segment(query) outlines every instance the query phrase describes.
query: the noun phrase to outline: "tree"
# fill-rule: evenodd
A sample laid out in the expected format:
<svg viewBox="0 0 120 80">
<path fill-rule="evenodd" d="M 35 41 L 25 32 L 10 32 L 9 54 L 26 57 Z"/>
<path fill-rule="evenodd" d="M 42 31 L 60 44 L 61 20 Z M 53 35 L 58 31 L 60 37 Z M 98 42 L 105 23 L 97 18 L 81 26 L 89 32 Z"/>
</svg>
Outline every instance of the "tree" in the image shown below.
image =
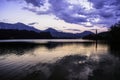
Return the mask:
<svg viewBox="0 0 120 80">
<path fill-rule="evenodd" d="M 111 27 L 109 33 L 110 31 L 110 40 L 113 42 L 120 42 L 120 22 L 117 23 L 112 26 Z"/>
</svg>

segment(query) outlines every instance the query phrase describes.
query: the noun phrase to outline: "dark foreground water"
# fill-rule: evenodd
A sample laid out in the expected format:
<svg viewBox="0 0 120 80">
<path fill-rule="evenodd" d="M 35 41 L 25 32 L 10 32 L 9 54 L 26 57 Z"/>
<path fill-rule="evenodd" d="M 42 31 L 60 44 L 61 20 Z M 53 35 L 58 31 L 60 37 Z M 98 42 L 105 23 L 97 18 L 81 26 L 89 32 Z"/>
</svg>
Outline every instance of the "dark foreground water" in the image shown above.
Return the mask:
<svg viewBox="0 0 120 80">
<path fill-rule="evenodd" d="M 120 80 L 120 49 L 114 45 L 110 45 L 105 43 L 97 43 L 90 41 L 80 41 L 74 40 L 66 42 L 68 41 L 67 40 L 47 41 L 42 40 L 44 41 L 36 40 L 38 41 L 31 40 L 33 41 L 28 41 L 30 43 L 27 43 L 27 41 L 7 41 L 3 42 L 1 40 L 0 47 L 0 80 Z"/>
</svg>

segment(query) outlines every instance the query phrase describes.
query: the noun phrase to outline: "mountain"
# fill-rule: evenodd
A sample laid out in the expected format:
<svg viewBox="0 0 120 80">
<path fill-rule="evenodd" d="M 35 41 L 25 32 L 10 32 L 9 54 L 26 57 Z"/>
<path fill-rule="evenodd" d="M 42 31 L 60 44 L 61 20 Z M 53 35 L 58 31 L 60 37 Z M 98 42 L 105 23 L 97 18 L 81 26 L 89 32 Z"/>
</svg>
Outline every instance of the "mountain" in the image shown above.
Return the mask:
<svg viewBox="0 0 120 80">
<path fill-rule="evenodd" d="M 22 23 L 18 23 L 14 24 L 4 23 L 0 22 L 0 39 L 52 39 L 53 38 L 51 34 L 48 32 L 41 32 L 41 31 L 30 26 L 28 26 Z"/>
<path fill-rule="evenodd" d="M 54 29 L 50 28 L 47 29 L 42 32 L 50 32 L 53 37 L 58 38 L 81 38 L 88 35 L 93 34 L 95 34 L 89 31 L 85 31 L 81 33 L 77 33 L 73 34 L 74 33 L 69 33 L 58 31 Z"/>
<path fill-rule="evenodd" d="M 35 27 L 24 25 L 26 24 L 20 23 L 13 24 L 0 22 L 0 29 L 4 29 L 9 30 L 7 29 L 18 30 L 24 30 L 31 31 L 40 32 L 40 30 L 33 28 Z"/>
<path fill-rule="evenodd" d="M 37 29 L 31 26 L 26 25 L 22 23 L 19 23 L 13 24 L 0 22 L 0 38 L 3 39 L 8 39 L 6 38 L 13 39 L 22 39 L 20 38 L 27 39 L 37 39 L 35 38 L 40 39 L 46 39 L 50 38 L 48 39 L 52 38 L 57 39 L 61 39 L 59 38 L 64 39 L 64 38 L 67 39 L 72 39 L 81 38 L 88 35 L 93 34 L 95 34 L 89 31 L 85 31 L 81 33 L 74 33 L 76 34 L 64 32 L 56 30 L 57 29 L 49 28 L 43 31 Z"/>
</svg>

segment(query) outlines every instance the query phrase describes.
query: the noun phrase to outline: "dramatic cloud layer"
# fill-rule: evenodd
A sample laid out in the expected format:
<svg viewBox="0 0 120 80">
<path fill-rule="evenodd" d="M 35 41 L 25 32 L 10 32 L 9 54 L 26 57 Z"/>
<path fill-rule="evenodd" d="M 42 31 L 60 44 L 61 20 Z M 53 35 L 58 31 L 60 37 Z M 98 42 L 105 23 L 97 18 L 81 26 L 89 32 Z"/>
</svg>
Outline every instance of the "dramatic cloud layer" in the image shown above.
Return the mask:
<svg viewBox="0 0 120 80">
<path fill-rule="evenodd" d="M 91 27 L 95 25 L 110 26 L 115 23 L 119 21 L 120 19 L 120 0 L 6 0 L 9 1 L 22 1 L 26 3 L 22 9 L 25 10 L 27 10 L 37 14 L 38 15 L 53 15 L 59 20 L 63 20 L 68 23 L 76 24 L 81 25 L 88 27 Z"/>
<path fill-rule="evenodd" d="M 65 21 L 66 22 L 70 23 L 79 24 L 86 26 L 91 26 L 93 25 L 102 24 L 107 26 L 111 26 L 110 25 L 115 23 L 120 20 L 120 0 L 24 0 L 26 3 L 31 4 L 34 6 L 32 7 L 28 7 L 28 6 L 23 8 L 23 9 L 28 10 L 34 12 L 39 15 L 46 14 L 50 14 L 54 15 L 60 19 Z M 35 7 L 39 8 L 39 9 L 38 11 Z M 88 24 L 89 22 L 89 25 Z"/>
</svg>

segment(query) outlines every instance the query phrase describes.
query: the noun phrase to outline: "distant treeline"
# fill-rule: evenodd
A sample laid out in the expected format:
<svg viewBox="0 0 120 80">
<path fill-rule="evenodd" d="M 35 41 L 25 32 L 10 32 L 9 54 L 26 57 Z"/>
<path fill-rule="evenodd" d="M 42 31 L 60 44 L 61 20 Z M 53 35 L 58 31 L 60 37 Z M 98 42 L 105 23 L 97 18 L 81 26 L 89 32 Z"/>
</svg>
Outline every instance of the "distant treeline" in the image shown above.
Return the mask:
<svg viewBox="0 0 120 80">
<path fill-rule="evenodd" d="M 105 40 L 111 42 L 120 42 L 120 22 L 117 23 L 111 26 L 109 30 L 107 32 L 103 32 L 98 34 L 94 34 L 88 35 L 82 38 L 85 39 L 98 40 Z"/>
<path fill-rule="evenodd" d="M 20 30 L 8 29 L 4 30 L 6 29 L 0 29 L 0 39 L 51 39 L 52 37 L 50 33 L 48 32 L 38 32 L 40 33 L 37 32 L 24 30 Z"/>
</svg>

